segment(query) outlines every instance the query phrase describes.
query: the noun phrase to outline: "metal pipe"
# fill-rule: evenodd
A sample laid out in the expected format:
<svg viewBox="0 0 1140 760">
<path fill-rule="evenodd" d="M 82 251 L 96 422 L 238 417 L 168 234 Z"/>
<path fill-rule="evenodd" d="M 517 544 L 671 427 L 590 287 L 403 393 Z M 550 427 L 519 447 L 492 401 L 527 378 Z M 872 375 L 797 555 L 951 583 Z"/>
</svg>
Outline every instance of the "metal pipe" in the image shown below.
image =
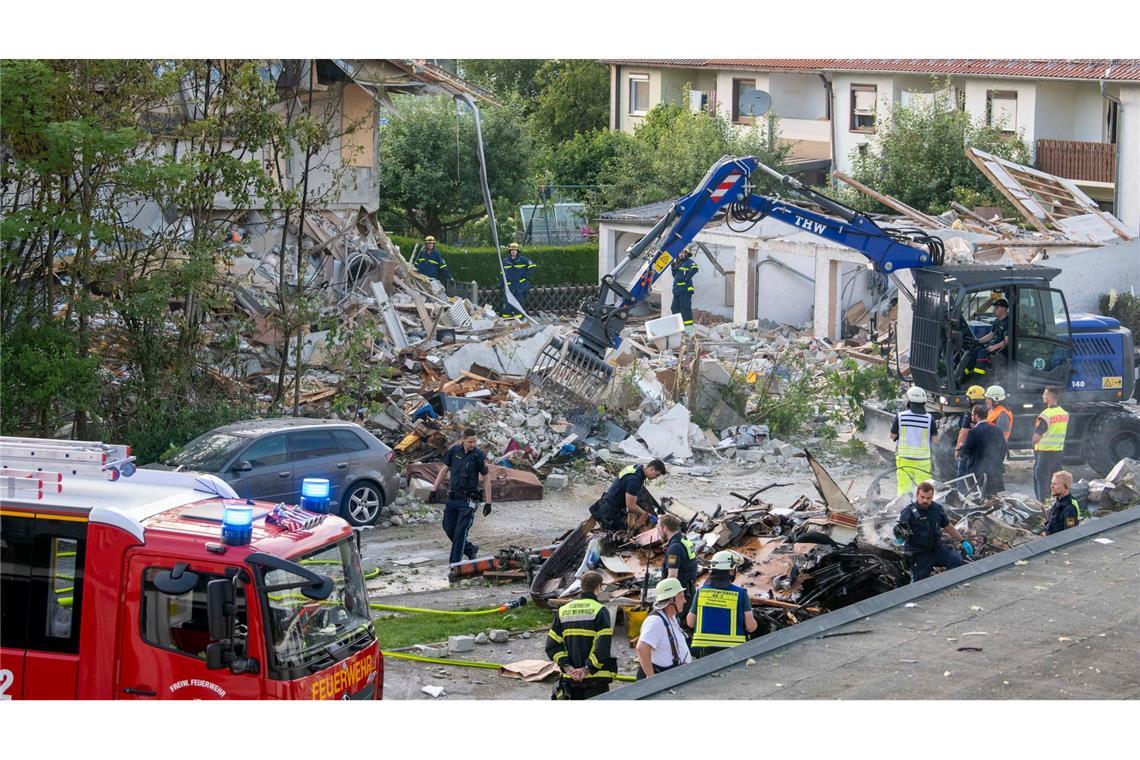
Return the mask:
<svg viewBox="0 0 1140 760">
<path fill-rule="evenodd" d="M 783 269 L 806 280 L 810 283 L 814 285 L 815 281 L 813 277 L 807 275 L 792 267 L 786 263 L 768 256 L 758 262 L 757 267 L 757 271 L 764 264 L 769 263 L 774 264 Z"/>
<path fill-rule="evenodd" d="M 833 189 L 835 180 L 831 175 L 836 171 L 835 120 L 835 98 L 833 84 L 823 72 L 817 72 L 817 74 L 823 82 L 827 95 L 827 111 L 829 122 L 829 140 L 830 158 L 831 164 L 829 174 L 829 179 Z"/>
<path fill-rule="evenodd" d="M 1119 217 L 1120 212 L 1119 203 L 1120 169 L 1120 155 L 1119 142 L 1117 145 L 1114 166 L 1113 189 L 1113 214 Z M 1117 105 L 1117 134 L 1119 134 L 1119 122 L 1124 110 L 1123 102 L 1117 97 L 1107 93 L 1105 81 L 1102 77 L 1099 81 L 1099 89 L 1101 97 Z M 1110 62 L 1102 76 L 1107 77 L 1113 68 Z"/>
</svg>

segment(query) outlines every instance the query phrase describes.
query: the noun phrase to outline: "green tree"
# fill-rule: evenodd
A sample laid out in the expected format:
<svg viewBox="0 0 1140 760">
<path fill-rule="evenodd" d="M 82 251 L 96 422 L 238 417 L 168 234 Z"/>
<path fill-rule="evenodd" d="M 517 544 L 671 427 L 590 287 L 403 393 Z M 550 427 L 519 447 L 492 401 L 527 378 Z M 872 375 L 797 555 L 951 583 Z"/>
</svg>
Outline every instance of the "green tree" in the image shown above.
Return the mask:
<svg viewBox="0 0 1140 760">
<path fill-rule="evenodd" d="M 550 183 L 567 187 L 562 191 L 562 195 L 580 201 L 587 201 L 599 191 L 600 176 L 606 173 L 608 166 L 626 152 L 633 150 L 634 137 L 622 131 L 599 130 L 592 132 L 575 134 L 572 138 L 545 149 L 538 160 L 549 174 Z"/>
<path fill-rule="evenodd" d="M 1025 164 L 1029 163 L 1029 149 L 1020 137 L 1011 137 L 958 109 L 944 83 L 935 82 L 936 94 L 928 103 L 911 106 L 895 105 L 890 119 L 879 125 L 864 154 L 854 150 L 851 155 L 854 178 L 911 206 L 930 213 L 941 213 L 955 200 L 965 203 L 1005 206 L 1006 202 L 965 154 L 967 147 L 975 147 L 1015 162 Z M 860 210 L 883 212 L 889 210 L 866 196 L 853 190 L 843 190 L 845 201 Z"/>
<path fill-rule="evenodd" d="M 513 98 L 532 99 L 538 96 L 541 88 L 538 78 L 539 71 L 547 62 L 542 59 L 463 59 L 458 62 L 457 67 L 460 74 L 472 82 L 491 91 L 499 98 L 509 99 Z"/>
<path fill-rule="evenodd" d="M 535 136 L 545 144 L 554 145 L 570 140 L 579 134 L 590 133 L 607 127 L 609 115 L 609 67 L 592 60 L 572 59 L 548 61 L 540 68 L 536 76 L 539 90 L 530 122 Z"/>
<path fill-rule="evenodd" d="M 397 99 L 397 114 L 383 130 L 380 142 L 381 205 L 387 226 L 411 226 L 423 234 L 440 236 L 484 215 L 473 115 L 450 99 L 406 97 Z M 488 177 L 493 198 L 514 205 L 527 196 L 529 181 L 529 145 L 524 135 L 517 107 L 481 107 L 482 129 Z"/>
<path fill-rule="evenodd" d="M 752 155 L 775 169 L 783 168 L 789 147 L 779 139 L 778 120 L 774 115 L 746 130 L 733 127 L 723 116 L 691 111 L 677 104 L 660 104 L 653 109 L 634 133 L 632 141 L 619 142 L 614 156 L 606 161 L 597 175 L 597 183 L 602 186 L 593 203 L 596 211 L 633 206 L 682 196 L 690 192 L 714 163 L 725 155 Z"/>
</svg>

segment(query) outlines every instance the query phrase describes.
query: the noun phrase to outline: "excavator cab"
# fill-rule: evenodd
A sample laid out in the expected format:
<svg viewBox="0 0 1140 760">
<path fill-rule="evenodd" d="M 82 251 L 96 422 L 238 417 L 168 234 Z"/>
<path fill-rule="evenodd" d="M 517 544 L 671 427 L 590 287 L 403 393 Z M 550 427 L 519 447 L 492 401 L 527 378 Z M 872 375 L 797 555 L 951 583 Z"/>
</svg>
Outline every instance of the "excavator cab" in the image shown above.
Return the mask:
<svg viewBox="0 0 1140 760">
<path fill-rule="evenodd" d="M 1049 286 L 1059 270 L 1041 266 L 1009 267 L 990 265 L 932 267 L 915 270 L 916 290 L 911 351 L 911 369 L 918 384 L 936 397 L 959 398 L 959 407 L 966 388 L 971 385 L 1002 385 L 1010 395 L 1025 396 L 1028 402 L 1035 402 L 1044 386 L 1067 387 L 1073 364 L 1073 339 L 1069 312 L 1062 292 Z M 994 335 L 1006 335 L 1005 347 L 988 353 L 985 345 L 994 343 Z M 1004 319 L 1000 317 L 1002 303 L 1009 303 Z"/>
</svg>

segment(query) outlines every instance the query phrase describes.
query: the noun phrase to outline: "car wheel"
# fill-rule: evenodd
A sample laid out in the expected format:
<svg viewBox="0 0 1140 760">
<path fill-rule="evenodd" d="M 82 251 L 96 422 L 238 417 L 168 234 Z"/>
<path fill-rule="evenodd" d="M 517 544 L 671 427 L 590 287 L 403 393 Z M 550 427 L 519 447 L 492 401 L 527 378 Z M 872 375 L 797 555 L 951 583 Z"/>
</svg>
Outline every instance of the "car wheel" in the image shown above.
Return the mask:
<svg viewBox="0 0 1140 760">
<path fill-rule="evenodd" d="M 361 527 L 375 524 L 379 518 L 384 504 L 383 494 L 379 486 L 370 481 L 362 481 L 354 484 L 346 492 L 342 501 L 342 513 L 345 519 L 354 527 Z"/>
</svg>

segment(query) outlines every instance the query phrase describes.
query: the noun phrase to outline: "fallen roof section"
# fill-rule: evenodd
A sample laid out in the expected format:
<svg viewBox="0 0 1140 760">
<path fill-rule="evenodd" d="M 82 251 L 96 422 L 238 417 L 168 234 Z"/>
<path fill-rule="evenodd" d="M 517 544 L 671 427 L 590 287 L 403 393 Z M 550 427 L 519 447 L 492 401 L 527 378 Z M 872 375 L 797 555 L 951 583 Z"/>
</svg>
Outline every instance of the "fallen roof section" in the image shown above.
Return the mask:
<svg viewBox="0 0 1140 760">
<path fill-rule="evenodd" d="M 1071 180 L 1006 160 L 973 147 L 966 149 L 966 154 L 995 187 L 1024 217 L 1027 221 L 1044 234 L 1052 230 L 1068 234 L 1082 231 L 1062 221 L 1088 215 L 1106 224 L 1118 238 L 1128 241 L 1135 236 L 1119 219 L 1105 212 Z"/>
</svg>

